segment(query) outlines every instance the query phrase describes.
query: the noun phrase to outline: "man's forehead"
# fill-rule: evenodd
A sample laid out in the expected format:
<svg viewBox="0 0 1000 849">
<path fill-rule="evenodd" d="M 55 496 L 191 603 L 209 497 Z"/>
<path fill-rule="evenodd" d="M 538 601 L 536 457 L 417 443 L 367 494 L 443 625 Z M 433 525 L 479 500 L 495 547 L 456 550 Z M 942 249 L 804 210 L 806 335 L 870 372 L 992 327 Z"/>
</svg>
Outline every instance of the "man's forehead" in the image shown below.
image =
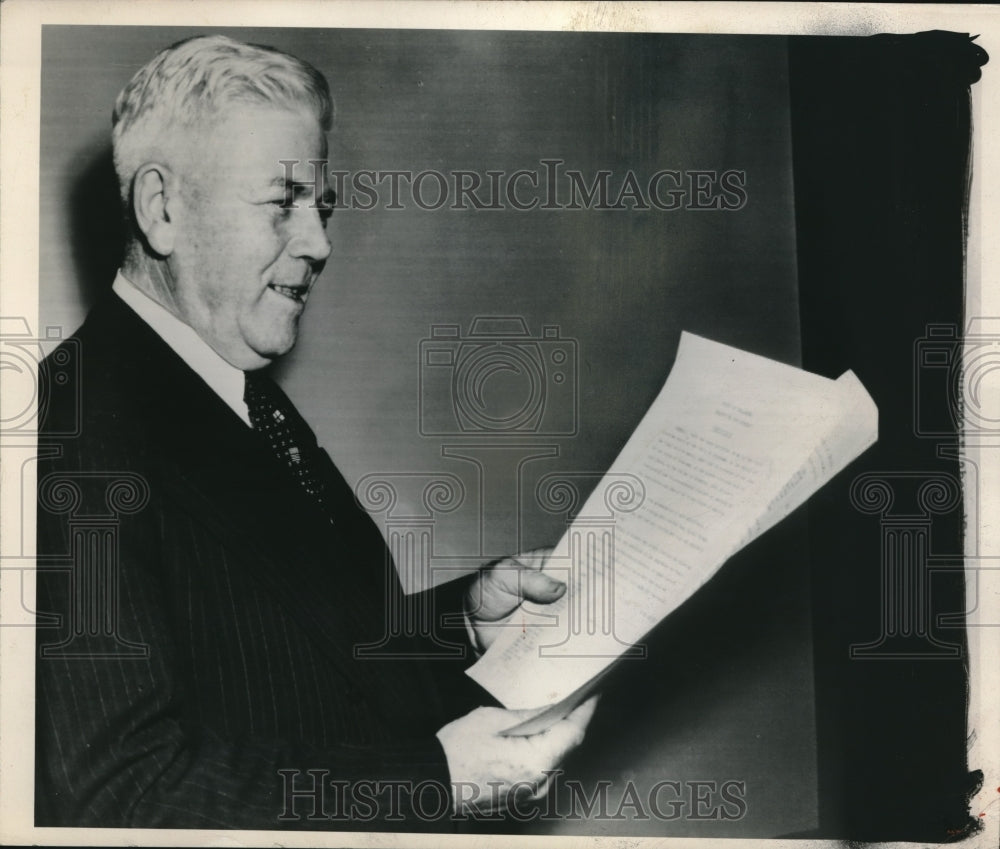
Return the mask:
<svg viewBox="0 0 1000 849">
<path fill-rule="evenodd" d="M 326 138 L 316 117 L 304 110 L 252 105 L 238 109 L 230 109 L 211 122 L 207 129 L 206 140 L 214 149 L 247 159 L 278 162 L 282 159 L 307 158 L 322 158 L 326 151 Z"/>
<path fill-rule="evenodd" d="M 232 112 L 219 118 L 201 133 L 195 132 L 189 136 L 187 146 L 195 161 L 190 164 L 210 180 L 213 176 L 260 188 L 285 185 L 288 180 L 313 182 L 313 161 L 325 162 L 327 151 L 326 139 L 315 117 L 305 112 L 261 107 Z M 316 166 L 317 172 L 325 172 L 324 164 Z M 289 173 L 287 162 L 294 163 L 294 170 Z"/>
</svg>

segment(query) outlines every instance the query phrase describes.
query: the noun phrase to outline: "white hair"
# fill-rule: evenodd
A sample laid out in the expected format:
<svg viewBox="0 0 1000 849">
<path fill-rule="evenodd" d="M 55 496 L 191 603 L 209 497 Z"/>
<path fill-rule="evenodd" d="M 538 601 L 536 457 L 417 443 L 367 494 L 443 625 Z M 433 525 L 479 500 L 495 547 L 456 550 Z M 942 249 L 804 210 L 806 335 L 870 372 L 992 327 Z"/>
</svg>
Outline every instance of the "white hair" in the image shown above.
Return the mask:
<svg viewBox="0 0 1000 849">
<path fill-rule="evenodd" d="M 297 105 L 313 112 L 323 132 L 330 131 L 334 109 L 325 76 L 310 64 L 274 48 L 242 43 L 221 35 L 195 37 L 179 42 L 163 50 L 134 75 L 117 97 L 112 118 L 112 138 L 114 161 L 123 203 L 129 205 L 133 177 L 140 166 L 162 152 L 162 142 L 173 128 L 207 126 L 224 107 L 236 103 L 284 106 Z"/>
</svg>

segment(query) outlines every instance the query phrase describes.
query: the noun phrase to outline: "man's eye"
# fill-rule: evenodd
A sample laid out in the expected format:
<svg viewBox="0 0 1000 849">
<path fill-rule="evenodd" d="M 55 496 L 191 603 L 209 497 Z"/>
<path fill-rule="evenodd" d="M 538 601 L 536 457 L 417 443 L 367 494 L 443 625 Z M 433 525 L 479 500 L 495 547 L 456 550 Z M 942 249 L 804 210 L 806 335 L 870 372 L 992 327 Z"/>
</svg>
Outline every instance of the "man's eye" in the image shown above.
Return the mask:
<svg viewBox="0 0 1000 849">
<path fill-rule="evenodd" d="M 294 209 L 284 197 L 273 199 L 267 202 L 267 205 L 274 210 L 274 214 L 281 217 L 287 217 Z"/>
</svg>

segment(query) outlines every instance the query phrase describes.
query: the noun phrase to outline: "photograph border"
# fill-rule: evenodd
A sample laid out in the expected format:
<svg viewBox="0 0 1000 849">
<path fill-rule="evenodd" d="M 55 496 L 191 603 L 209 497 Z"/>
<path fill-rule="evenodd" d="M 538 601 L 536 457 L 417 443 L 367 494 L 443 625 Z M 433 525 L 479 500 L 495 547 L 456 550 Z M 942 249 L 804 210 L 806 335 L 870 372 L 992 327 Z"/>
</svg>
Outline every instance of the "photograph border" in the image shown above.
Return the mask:
<svg viewBox="0 0 1000 849">
<path fill-rule="evenodd" d="M 40 88 L 41 28 L 49 23 L 109 26 L 218 26 L 419 29 L 473 29 L 802 35 L 866 35 L 889 32 L 912 33 L 936 29 L 978 34 L 977 43 L 1000 61 L 1000 8 L 983 6 L 760 3 L 614 3 L 279 2 L 100 2 L 8 0 L 0 10 L 0 317 L 22 316 L 33 330 L 38 330 Z M 431 835 L 349 832 L 291 832 L 188 829 L 91 829 L 35 828 L 33 824 L 34 706 L 33 694 L 35 637 L 31 615 L 34 597 L 33 558 L 35 511 L 32 438 L 2 442 L 4 474 L 0 478 L 0 766 L 0 842 L 51 845 L 141 845 L 432 846 L 571 846 L 718 845 L 719 838 L 658 838 Z M 990 141 L 1000 137 L 1000 73 L 988 65 L 981 80 L 972 86 L 973 159 L 966 258 L 966 324 L 970 319 L 1000 317 L 1000 239 L 995 231 L 1000 217 L 1000 155 Z M 970 809 L 984 824 L 963 845 L 996 846 L 1000 841 L 1000 724 L 996 721 L 1000 692 L 1000 590 L 973 606 L 968 616 L 970 769 L 982 769 L 986 778 Z M 965 455 L 979 468 L 981 489 L 964 494 L 979 506 L 980 527 L 966 527 L 966 557 L 1000 558 L 1000 527 L 987 519 L 1000 513 L 1000 433 L 995 440 L 965 440 Z M 727 839 L 725 845 L 834 846 L 840 841 Z M 985 390 L 1000 393 L 1000 368 L 986 377 Z M 8 382 L 0 383 L 0 406 L 7 397 Z M 967 550 L 972 539 L 978 540 L 978 552 Z"/>
</svg>

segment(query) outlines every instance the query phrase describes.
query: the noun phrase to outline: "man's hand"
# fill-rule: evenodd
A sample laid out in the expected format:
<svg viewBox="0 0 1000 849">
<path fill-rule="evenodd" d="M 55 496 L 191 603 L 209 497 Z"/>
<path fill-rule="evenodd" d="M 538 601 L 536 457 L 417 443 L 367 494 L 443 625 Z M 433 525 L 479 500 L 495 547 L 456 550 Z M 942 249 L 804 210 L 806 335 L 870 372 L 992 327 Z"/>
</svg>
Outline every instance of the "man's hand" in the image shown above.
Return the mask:
<svg viewBox="0 0 1000 849">
<path fill-rule="evenodd" d="M 546 774 L 560 764 L 568 753 L 581 743 L 597 703 L 597 696 L 592 696 L 565 718 L 544 731 L 528 737 L 502 736 L 501 732 L 531 717 L 537 711 L 516 711 L 490 707 L 480 707 L 443 727 L 437 734 L 446 755 L 454 793 L 456 814 L 487 813 L 505 810 L 508 806 L 524 799 L 542 799 L 548 791 L 550 775 Z"/>
<path fill-rule="evenodd" d="M 565 583 L 542 573 L 541 569 L 551 552 L 551 547 L 532 551 L 514 558 L 505 558 L 483 569 L 471 585 L 466 597 L 466 609 L 480 649 L 486 651 L 524 599 L 543 604 L 552 603 L 561 597 L 566 589 Z"/>
</svg>

